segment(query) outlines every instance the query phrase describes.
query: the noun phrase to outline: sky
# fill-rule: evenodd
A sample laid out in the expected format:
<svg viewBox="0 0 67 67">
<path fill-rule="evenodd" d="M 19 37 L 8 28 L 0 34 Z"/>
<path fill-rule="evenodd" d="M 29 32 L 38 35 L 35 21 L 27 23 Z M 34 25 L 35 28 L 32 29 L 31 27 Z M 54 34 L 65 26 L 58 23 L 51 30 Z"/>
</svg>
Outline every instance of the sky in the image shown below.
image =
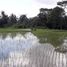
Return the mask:
<svg viewBox="0 0 67 67">
<path fill-rule="evenodd" d="M 12 13 L 19 17 L 21 15 L 26 14 L 28 18 L 29 17 L 33 17 L 35 16 L 39 13 L 39 9 L 42 8 L 49 8 L 53 7 L 51 8 L 55 7 L 58 1 L 62 1 L 60 0 L 0 0 L 0 12 L 3 11 L 5 11 L 6 14 L 11 15 Z"/>
</svg>

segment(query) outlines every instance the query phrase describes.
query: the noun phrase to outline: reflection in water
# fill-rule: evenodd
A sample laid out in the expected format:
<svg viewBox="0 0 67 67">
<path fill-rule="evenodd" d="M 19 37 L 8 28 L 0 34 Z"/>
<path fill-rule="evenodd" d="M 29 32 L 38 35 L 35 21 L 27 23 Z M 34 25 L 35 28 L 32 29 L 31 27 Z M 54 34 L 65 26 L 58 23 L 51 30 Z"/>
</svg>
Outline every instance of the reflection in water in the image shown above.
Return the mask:
<svg viewBox="0 0 67 67">
<path fill-rule="evenodd" d="M 4 67 L 5 63 L 7 66 L 8 67 L 9 64 L 9 66 L 14 65 L 12 67 L 15 65 L 15 66 L 19 65 L 23 65 L 28 64 L 29 60 L 30 59 L 26 58 L 27 51 L 34 46 L 39 45 L 38 41 L 40 40 L 36 38 L 38 37 L 35 36 L 31 33 L 26 33 L 23 37 L 22 35 L 18 33 L 15 37 L 12 38 L 10 33 L 8 36 L 7 34 L 6 38 L 3 39 L 1 35 L 0 38 L 0 62 L 1 62 L 0 66 L 3 67 Z M 28 59 L 28 63 L 27 61 Z M 7 63 L 8 63 L 8 64 L 7 65 Z M 4 66 L 1 66 L 2 65 Z"/>
<path fill-rule="evenodd" d="M 67 67 L 67 54 L 65 53 L 61 53 L 57 51 L 55 51 L 55 49 L 52 45 L 47 43 L 43 44 L 39 43 L 39 39 L 31 33 L 29 32 L 30 33 L 26 33 L 24 36 L 18 33 L 15 37 L 11 37 L 11 34 L 7 35 L 6 38 L 3 39 L 1 35 L 0 38 L 0 67 Z M 64 43 L 62 44 L 66 44 L 65 43 L 67 44 L 67 43 L 64 39 Z"/>
</svg>

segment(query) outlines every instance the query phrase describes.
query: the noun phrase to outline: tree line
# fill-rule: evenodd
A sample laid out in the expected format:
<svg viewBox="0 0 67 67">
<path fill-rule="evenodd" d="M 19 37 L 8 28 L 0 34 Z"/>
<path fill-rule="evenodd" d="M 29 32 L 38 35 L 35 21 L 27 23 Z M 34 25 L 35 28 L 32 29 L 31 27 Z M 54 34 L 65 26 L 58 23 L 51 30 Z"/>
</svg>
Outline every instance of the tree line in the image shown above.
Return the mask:
<svg viewBox="0 0 67 67">
<path fill-rule="evenodd" d="M 61 6 L 57 6 L 51 9 L 45 8 L 40 8 L 40 10 L 38 11 L 40 11 L 38 15 L 34 17 L 30 18 L 26 18 L 28 17 L 25 15 L 21 15 L 18 19 L 16 15 L 12 14 L 10 16 L 6 15 L 4 11 L 1 12 L 0 21 L 0 28 L 5 28 L 9 27 L 18 28 L 33 28 L 31 29 L 36 28 L 42 28 L 55 29 L 67 29 L 67 14 L 66 16 L 64 8 L 60 7 Z M 66 2 L 64 3 L 60 2 L 56 3 L 59 5 L 66 4 Z"/>
</svg>

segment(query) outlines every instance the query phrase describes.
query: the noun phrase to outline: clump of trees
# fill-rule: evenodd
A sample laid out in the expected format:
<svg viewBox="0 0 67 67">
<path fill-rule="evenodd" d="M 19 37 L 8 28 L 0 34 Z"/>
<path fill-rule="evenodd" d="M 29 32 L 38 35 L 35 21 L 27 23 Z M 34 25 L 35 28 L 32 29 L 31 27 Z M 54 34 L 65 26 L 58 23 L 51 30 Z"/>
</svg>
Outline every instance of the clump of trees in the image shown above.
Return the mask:
<svg viewBox="0 0 67 67">
<path fill-rule="evenodd" d="M 48 8 L 42 8 L 40 9 L 40 13 L 36 16 L 31 18 L 27 18 L 27 16 L 26 15 L 21 15 L 18 19 L 16 15 L 12 14 L 9 16 L 5 14 L 5 12 L 3 11 L 1 12 L 1 16 L 0 16 L 0 28 L 14 27 L 14 28 L 49 28 L 49 29 L 67 29 L 67 15 L 65 14 L 65 9 L 67 4 L 67 1 L 63 1 L 63 2 L 58 2 L 57 5 L 60 5 L 60 6 L 57 6 L 51 9 L 48 9 Z M 60 7 L 61 6 L 61 7 Z M 64 7 L 64 8 L 63 8 Z"/>
</svg>

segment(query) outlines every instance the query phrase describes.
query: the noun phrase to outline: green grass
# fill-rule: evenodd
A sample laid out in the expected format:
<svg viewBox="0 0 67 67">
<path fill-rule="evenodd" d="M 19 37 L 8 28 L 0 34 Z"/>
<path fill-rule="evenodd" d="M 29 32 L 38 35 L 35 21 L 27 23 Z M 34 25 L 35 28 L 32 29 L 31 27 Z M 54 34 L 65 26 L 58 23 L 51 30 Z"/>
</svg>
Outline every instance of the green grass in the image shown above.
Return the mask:
<svg viewBox="0 0 67 67">
<path fill-rule="evenodd" d="M 4 33 L 13 32 L 28 32 L 32 30 L 30 29 L 22 29 L 10 28 L 0 28 L 0 33 L 6 32 Z"/>
<path fill-rule="evenodd" d="M 37 29 L 36 31 L 32 31 L 40 40 L 41 43 L 46 43 L 46 42 L 50 43 L 55 47 L 62 45 L 63 41 L 64 38 L 67 37 L 67 31 L 65 30 L 55 30 L 43 29 Z M 47 39 L 48 40 L 45 39 L 46 37 Z"/>
</svg>

